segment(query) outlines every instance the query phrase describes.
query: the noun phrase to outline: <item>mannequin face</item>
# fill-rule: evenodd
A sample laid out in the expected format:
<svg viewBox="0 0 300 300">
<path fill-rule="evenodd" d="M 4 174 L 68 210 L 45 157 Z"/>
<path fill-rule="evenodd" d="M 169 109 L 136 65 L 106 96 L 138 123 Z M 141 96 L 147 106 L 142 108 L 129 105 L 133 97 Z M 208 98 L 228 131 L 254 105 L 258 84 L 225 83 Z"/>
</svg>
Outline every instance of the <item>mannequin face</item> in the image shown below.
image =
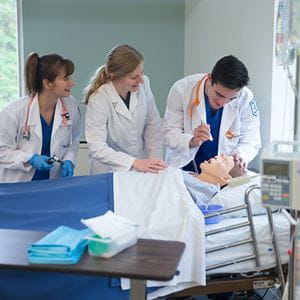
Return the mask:
<svg viewBox="0 0 300 300">
<path fill-rule="evenodd" d="M 229 174 L 229 171 L 234 167 L 234 163 L 233 158 L 232 156 L 221 155 L 217 156 L 216 156 L 208 161 L 206 161 L 200 164 L 200 166 L 202 173 L 205 173 L 212 176 L 220 178 L 228 178 Z"/>
</svg>

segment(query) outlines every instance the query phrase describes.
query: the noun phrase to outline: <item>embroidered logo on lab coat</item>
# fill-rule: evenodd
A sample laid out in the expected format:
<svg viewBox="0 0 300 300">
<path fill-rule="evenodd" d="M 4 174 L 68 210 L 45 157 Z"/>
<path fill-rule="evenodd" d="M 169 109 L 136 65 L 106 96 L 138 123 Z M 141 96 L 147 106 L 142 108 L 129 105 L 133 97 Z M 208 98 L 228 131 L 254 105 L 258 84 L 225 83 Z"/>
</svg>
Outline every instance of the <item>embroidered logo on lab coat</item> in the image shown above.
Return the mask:
<svg viewBox="0 0 300 300">
<path fill-rule="evenodd" d="M 257 116 L 258 112 L 258 107 L 257 107 L 255 99 L 252 99 L 251 103 L 250 101 L 250 105 L 252 113 L 253 116 Z"/>
</svg>

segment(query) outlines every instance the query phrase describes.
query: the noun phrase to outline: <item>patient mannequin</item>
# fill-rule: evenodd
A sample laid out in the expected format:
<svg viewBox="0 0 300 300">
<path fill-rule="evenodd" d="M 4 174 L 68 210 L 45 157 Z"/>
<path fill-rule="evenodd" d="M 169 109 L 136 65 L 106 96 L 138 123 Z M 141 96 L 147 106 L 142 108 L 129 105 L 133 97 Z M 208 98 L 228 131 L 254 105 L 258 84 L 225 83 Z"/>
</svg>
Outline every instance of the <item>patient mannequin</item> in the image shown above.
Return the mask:
<svg viewBox="0 0 300 300">
<path fill-rule="evenodd" d="M 204 161 L 204 162 L 200 164 L 201 174 L 197 176 L 196 177 L 201 180 L 206 182 L 209 183 L 222 186 L 226 185 L 228 180 L 232 178 L 232 177 L 229 173 L 234 166 L 234 160 L 233 156 L 221 155 L 217 156 L 216 156 L 208 161 Z"/>
</svg>

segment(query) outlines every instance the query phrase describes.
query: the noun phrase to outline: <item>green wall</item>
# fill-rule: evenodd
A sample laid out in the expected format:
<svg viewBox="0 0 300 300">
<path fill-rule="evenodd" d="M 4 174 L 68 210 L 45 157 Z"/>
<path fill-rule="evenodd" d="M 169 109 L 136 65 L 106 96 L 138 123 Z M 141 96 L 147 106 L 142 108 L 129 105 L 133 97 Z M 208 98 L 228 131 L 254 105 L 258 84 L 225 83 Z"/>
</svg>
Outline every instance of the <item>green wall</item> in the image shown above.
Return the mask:
<svg viewBox="0 0 300 300">
<path fill-rule="evenodd" d="M 36 52 L 40 55 L 48 53 L 57 53 L 73 60 L 76 68 L 74 76 L 75 84 L 72 93 L 80 104 L 82 100 L 82 92 L 90 77 L 98 67 L 104 63 L 105 54 L 116 44 L 127 43 L 137 48 L 145 58 L 145 73 L 149 76 L 153 93 L 162 116 L 164 112 L 166 99 L 170 88 L 173 83 L 184 75 L 184 0 L 22 0 L 23 12 L 24 49 L 25 59 L 30 52 Z"/>
</svg>

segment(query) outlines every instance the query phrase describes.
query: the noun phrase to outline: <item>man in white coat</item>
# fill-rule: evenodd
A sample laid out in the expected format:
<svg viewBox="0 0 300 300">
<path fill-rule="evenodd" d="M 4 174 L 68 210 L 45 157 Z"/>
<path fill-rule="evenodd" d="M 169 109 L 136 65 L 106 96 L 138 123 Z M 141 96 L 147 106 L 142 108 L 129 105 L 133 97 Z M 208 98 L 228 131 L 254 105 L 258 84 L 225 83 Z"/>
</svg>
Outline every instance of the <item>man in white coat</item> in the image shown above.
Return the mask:
<svg viewBox="0 0 300 300">
<path fill-rule="evenodd" d="M 239 176 L 244 174 L 247 165 L 256 155 L 261 145 L 259 112 L 253 94 L 246 86 L 249 81 L 248 71 L 243 63 L 234 56 L 230 55 L 222 58 L 215 65 L 211 73 L 205 74 L 194 74 L 177 81 L 172 87 L 169 94 L 166 107 L 164 128 L 165 134 L 165 143 L 167 147 L 166 160 L 169 165 L 183 168 L 188 171 L 194 171 L 199 172 L 199 164 L 219 154 L 233 155 L 235 159 L 235 166 L 230 173 L 234 176 Z"/>
</svg>

